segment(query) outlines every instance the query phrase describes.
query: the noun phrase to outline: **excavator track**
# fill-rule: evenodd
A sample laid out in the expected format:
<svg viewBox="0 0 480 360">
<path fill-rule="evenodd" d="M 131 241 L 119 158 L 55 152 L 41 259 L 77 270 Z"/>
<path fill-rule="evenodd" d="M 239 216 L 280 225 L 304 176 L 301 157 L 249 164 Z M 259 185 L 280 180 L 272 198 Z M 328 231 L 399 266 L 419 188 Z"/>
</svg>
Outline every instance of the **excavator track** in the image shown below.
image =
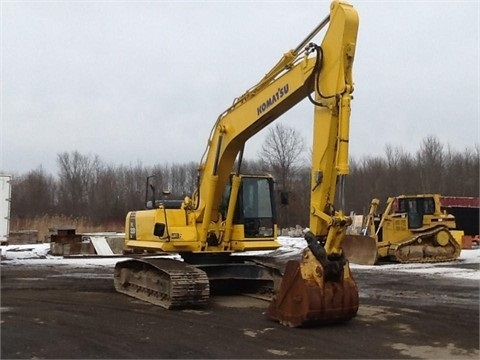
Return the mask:
<svg viewBox="0 0 480 360">
<path fill-rule="evenodd" d="M 114 284 L 117 291 L 141 300 L 149 302 L 167 309 L 201 307 L 207 304 L 209 297 L 209 281 L 206 273 L 194 266 L 190 265 L 178 260 L 168 259 L 135 259 L 118 262 L 115 267 L 114 276 Z"/>
<path fill-rule="evenodd" d="M 428 263 L 452 261 L 459 257 L 461 250 L 460 246 L 450 233 L 448 229 L 444 227 L 435 227 L 429 231 L 420 233 L 408 239 L 401 243 L 395 244 L 391 244 L 388 251 L 388 255 L 391 260 L 402 263 Z"/>
</svg>

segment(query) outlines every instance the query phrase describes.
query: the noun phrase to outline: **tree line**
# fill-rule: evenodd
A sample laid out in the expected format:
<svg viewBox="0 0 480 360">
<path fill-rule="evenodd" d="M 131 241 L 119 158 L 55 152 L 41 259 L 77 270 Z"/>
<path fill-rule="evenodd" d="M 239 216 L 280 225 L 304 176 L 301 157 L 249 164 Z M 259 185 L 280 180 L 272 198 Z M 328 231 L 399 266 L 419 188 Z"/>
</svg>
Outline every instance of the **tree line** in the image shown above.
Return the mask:
<svg viewBox="0 0 480 360">
<path fill-rule="evenodd" d="M 146 177 L 155 174 L 157 189 L 170 189 L 172 199 L 191 195 L 198 182 L 197 162 L 177 164 L 173 163 L 145 166 L 140 163 L 133 165 L 111 165 L 104 163 L 98 155 L 87 155 L 74 151 L 57 154 L 58 173 L 54 176 L 46 172 L 42 167 L 14 177 L 12 181 L 11 218 L 19 220 L 31 219 L 47 215 L 84 219 L 96 226 L 113 223 L 123 224 L 127 211 L 144 208 Z M 383 201 L 388 197 L 403 194 L 437 193 L 450 196 L 479 196 L 480 150 L 478 145 L 459 151 L 441 143 L 436 137 L 430 136 L 424 139 L 415 153 L 409 153 L 401 148 L 387 145 L 383 156 L 370 156 L 350 160 L 350 172 L 345 185 L 345 212 L 366 213 L 372 198 L 376 197 Z M 279 124 L 270 129 L 256 159 L 245 159 L 242 163 L 242 173 L 271 173 L 276 181 L 276 197 L 279 227 L 308 226 L 311 171 L 305 142 L 295 129 Z"/>
</svg>

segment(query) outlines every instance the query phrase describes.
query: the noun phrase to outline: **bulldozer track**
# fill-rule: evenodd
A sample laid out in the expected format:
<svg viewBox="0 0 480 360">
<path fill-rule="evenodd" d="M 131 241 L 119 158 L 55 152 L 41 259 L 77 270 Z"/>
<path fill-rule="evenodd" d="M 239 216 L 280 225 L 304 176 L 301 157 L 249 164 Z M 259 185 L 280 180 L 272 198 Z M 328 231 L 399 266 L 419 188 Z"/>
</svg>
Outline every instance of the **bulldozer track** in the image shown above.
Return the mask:
<svg viewBox="0 0 480 360">
<path fill-rule="evenodd" d="M 209 281 L 205 272 L 193 266 L 187 264 L 181 261 L 169 259 L 133 259 L 117 263 L 115 267 L 114 278 L 115 289 L 119 292 L 167 309 L 172 309 L 190 307 L 200 307 L 204 306 L 208 303 L 209 295 Z"/>
<path fill-rule="evenodd" d="M 449 235 L 448 228 L 442 227 L 437 227 L 429 231 L 419 234 L 399 244 L 390 245 L 389 254 L 390 259 L 402 263 L 430 263 L 452 261 L 458 258 L 462 248 L 450 234 L 447 245 L 441 246 L 435 243 L 435 236 L 440 232 L 446 230 Z"/>
</svg>

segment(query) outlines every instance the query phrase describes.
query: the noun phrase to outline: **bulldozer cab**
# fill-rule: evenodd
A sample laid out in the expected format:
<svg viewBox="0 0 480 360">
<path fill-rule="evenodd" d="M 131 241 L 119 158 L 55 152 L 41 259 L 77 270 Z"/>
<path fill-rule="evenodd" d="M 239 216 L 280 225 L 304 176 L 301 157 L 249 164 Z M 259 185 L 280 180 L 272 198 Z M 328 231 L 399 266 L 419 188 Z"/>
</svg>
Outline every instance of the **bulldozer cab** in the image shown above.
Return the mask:
<svg viewBox="0 0 480 360">
<path fill-rule="evenodd" d="M 435 212 L 435 202 L 433 197 L 414 197 L 410 198 L 398 198 L 394 213 L 406 213 L 407 215 L 408 229 L 416 229 L 421 228 L 424 224 L 424 215 L 433 215 Z"/>
</svg>

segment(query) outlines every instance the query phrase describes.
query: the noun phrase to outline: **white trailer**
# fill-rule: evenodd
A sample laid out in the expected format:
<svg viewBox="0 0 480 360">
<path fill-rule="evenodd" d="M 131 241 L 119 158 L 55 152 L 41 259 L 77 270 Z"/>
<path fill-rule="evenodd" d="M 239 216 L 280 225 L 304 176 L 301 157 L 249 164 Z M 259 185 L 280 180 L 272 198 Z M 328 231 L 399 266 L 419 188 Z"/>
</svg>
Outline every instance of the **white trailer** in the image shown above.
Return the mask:
<svg viewBox="0 0 480 360">
<path fill-rule="evenodd" d="M 8 239 L 10 227 L 10 216 L 11 194 L 11 185 L 12 175 L 0 175 L 0 244 L 8 243 Z"/>
</svg>

